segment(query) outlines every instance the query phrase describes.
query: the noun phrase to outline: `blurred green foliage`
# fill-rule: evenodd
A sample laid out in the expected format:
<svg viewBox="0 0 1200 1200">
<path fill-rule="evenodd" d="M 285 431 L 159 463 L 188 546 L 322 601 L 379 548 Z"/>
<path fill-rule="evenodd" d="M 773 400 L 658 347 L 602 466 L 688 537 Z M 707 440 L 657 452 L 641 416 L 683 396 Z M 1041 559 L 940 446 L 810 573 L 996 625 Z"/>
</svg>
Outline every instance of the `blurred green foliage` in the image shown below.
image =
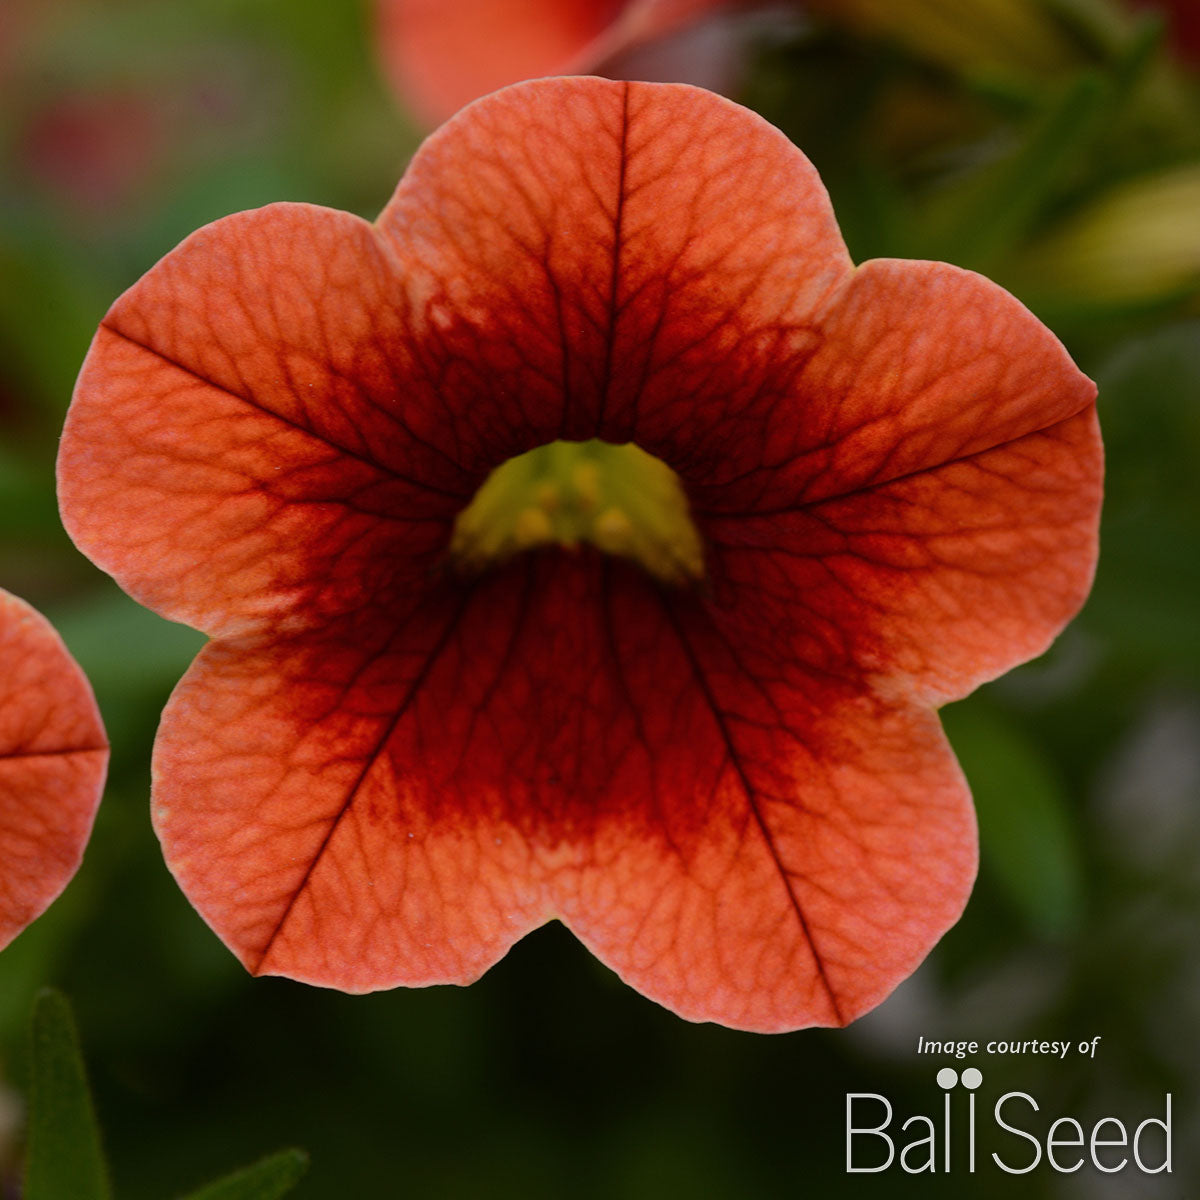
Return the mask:
<svg viewBox="0 0 1200 1200">
<path fill-rule="evenodd" d="M 74 1019 L 67 999 L 55 989 L 42 989 L 35 1003 L 31 1027 L 29 1109 L 22 1200 L 110 1200 L 112 1191 Z M 190 1194 L 185 1200 L 278 1200 L 292 1189 L 307 1169 L 307 1155 L 287 1149 L 215 1181 Z"/>
<path fill-rule="evenodd" d="M 747 68 L 742 98 L 786 131 L 821 169 L 854 256 L 943 257 L 993 274 L 1049 321 L 1100 388 L 1110 475 L 1096 590 L 1081 616 L 1047 655 L 945 713 L 977 798 L 984 843 L 980 882 L 965 916 L 910 984 L 852 1029 L 760 1038 L 683 1023 L 623 988 L 557 926 L 533 935 L 474 987 L 347 997 L 276 980 L 251 981 L 190 909 L 167 874 L 148 822 L 148 761 L 158 711 L 203 639 L 141 610 L 76 554 L 57 521 L 52 484 L 56 440 L 77 368 L 108 302 L 205 220 L 276 199 L 303 199 L 375 215 L 419 138 L 377 78 L 364 8 L 315 0 L 65 0 L 26 6 L 20 54 L 3 56 L 0 109 L 0 583 L 49 613 L 93 680 L 115 746 L 109 788 L 83 870 L 56 906 L 0 956 L 0 1082 L 24 1079 L 23 1031 L 36 989 L 52 980 L 73 997 L 88 1050 L 117 1193 L 132 1200 L 170 1195 L 185 1172 L 211 1177 L 273 1144 L 305 1145 L 314 1163 L 297 1196 L 764 1197 L 798 1194 L 960 1196 L 955 1178 L 847 1180 L 841 1168 L 843 1093 L 878 1090 L 908 1112 L 930 1111 L 932 1065 L 914 1055 L 916 1037 L 1103 1037 L 1095 1061 L 988 1063 L 994 1081 L 1039 1094 L 1055 1112 L 1145 1114 L 1174 1088 L 1180 1121 L 1197 1130 L 1200 907 L 1200 298 L 1194 209 L 1140 208 L 1105 243 L 1138 254 L 1137 221 L 1166 243 L 1173 269 L 1128 295 L 1055 241 L 1112 193 L 1200 163 L 1200 91 L 1173 51 L 1170 25 L 1103 0 L 1030 0 L 1055 65 L 1003 55 L 946 50 L 920 34 L 840 21 L 834 2 L 785 37 L 765 37 Z M 1036 1172 L 1020 1184 L 1029 1198 L 1087 1196 L 1089 1180 Z M 1200 1183 L 1182 1127 L 1176 1143 L 1175 1196 Z M 19 1137 L 0 1128 L 0 1186 L 19 1175 Z M 978 1175 L 971 1195 L 1001 1195 L 1010 1179 Z M 98 116 L 119 116 L 115 143 Z"/>
<path fill-rule="evenodd" d="M 301 1151 L 289 1150 L 272 1155 L 200 1189 L 188 1195 L 184 1200 L 276 1200 L 290 1192 L 306 1171 L 308 1163 L 307 1156 Z"/>
<path fill-rule="evenodd" d="M 30 1104 L 23 1197 L 27 1200 L 109 1200 L 111 1192 L 97 1124 L 88 1089 L 77 1034 L 69 1006 L 61 994 L 48 989 L 39 995 L 32 1020 Z"/>
</svg>

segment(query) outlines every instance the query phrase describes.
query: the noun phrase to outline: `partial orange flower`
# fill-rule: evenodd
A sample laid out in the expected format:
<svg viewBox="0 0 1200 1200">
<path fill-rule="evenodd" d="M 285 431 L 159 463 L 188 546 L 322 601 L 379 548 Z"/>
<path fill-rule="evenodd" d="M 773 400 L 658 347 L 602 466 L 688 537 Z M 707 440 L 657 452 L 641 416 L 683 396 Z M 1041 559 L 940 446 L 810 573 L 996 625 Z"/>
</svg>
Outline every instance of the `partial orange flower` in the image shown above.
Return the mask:
<svg viewBox="0 0 1200 1200">
<path fill-rule="evenodd" d="M 0 949 L 6 945 L 49 906 L 73 876 L 81 860 L 101 796 L 108 759 L 104 729 L 88 682 L 49 623 L 21 600 L 0 589 Z"/>
<path fill-rule="evenodd" d="M 676 79 L 713 86 L 731 75 L 734 46 L 727 37 L 706 37 L 702 24 L 751 5 L 745 0 L 455 0 L 375 0 L 378 43 L 387 75 L 399 95 L 424 119 L 436 125 L 473 99 L 518 81 L 546 76 L 589 73 L 623 76 L 629 55 L 692 27 L 691 42 L 678 53 L 638 61 L 634 73 L 649 78 Z"/>
<path fill-rule="evenodd" d="M 1102 463 L 1092 387 L 1050 332 L 999 286 L 947 264 L 883 260 L 852 266 L 816 171 L 782 134 L 748 111 L 694 87 L 570 79 L 520 84 L 472 105 L 425 144 L 377 223 L 304 204 L 280 204 L 223 219 L 191 236 L 115 303 L 94 339 L 68 418 L 59 465 L 62 514 L 76 543 L 143 603 L 212 636 L 166 708 L 153 757 L 154 818 L 169 865 L 194 905 L 249 969 L 352 991 L 474 980 L 530 929 L 558 917 L 632 986 L 686 1017 L 761 1031 L 846 1023 L 883 999 L 960 915 L 976 871 L 976 829 L 969 793 L 933 709 L 1043 650 L 1085 599 L 1095 563 Z"/>
</svg>

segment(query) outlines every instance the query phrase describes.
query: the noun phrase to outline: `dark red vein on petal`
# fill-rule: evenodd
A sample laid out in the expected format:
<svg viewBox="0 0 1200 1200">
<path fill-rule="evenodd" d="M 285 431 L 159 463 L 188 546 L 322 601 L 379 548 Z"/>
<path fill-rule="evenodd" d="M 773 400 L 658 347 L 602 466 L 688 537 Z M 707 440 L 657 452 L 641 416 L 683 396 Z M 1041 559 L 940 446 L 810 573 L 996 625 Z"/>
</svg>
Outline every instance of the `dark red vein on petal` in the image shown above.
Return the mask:
<svg viewBox="0 0 1200 1200">
<path fill-rule="evenodd" d="M 99 752 L 106 752 L 111 748 L 106 745 L 100 745 L 54 750 L 27 752 L 22 751 L 0 752 L 0 765 L 8 761 L 24 761 L 43 758 L 65 757 L 78 754 L 91 754 Z"/>
<path fill-rule="evenodd" d="M 752 509 L 742 512 L 703 508 L 692 505 L 691 512 L 711 520 L 741 520 L 807 511 L 818 506 L 865 494 L 906 480 L 933 473 L 961 463 L 969 463 L 996 450 L 1014 446 L 1034 436 L 1051 433 L 1075 420 L 1091 406 L 1089 402 L 1070 415 L 1052 423 L 1032 429 L 1025 433 L 952 458 L 891 477 L 872 480 L 843 491 L 767 509 Z M 715 491 L 727 485 L 728 481 L 706 485 L 707 490 Z M 788 464 L 784 464 L 772 470 L 784 470 Z"/>
<path fill-rule="evenodd" d="M 203 384 L 229 396 L 332 449 L 416 489 L 436 493 L 463 504 L 470 494 L 450 491 L 400 473 L 339 443 L 334 441 L 259 403 L 252 397 L 233 390 L 212 380 L 169 356 L 107 323 L 102 323 L 101 327 L 126 342 L 150 354 Z"/>
<path fill-rule="evenodd" d="M 374 747 L 368 752 L 364 764 L 341 806 L 332 819 L 322 840 L 251 970 L 252 975 L 260 973 L 276 941 L 342 821 L 352 806 L 362 786 L 395 732 L 425 680 L 456 632 L 478 586 L 474 584 L 467 589 L 439 638 L 429 652 L 423 664 Z"/>
<path fill-rule="evenodd" d="M 790 876 L 779 856 L 765 819 L 758 805 L 755 790 L 742 767 L 735 743 L 703 668 L 667 597 L 659 592 L 659 599 L 710 710 L 726 750 L 727 755 L 745 794 L 749 809 L 787 894 L 790 905 L 797 919 L 837 1023 L 842 1026 L 846 1023 L 802 907 L 791 882 Z"/>
<path fill-rule="evenodd" d="M 603 422 L 611 389 L 616 339 L 616 326 L 619 312 L 618 299 L 620 287 L 624 210 L 625 206 L 629 124 L 630 84 L 625 82 L 622 93 L 622 121 L 619 146 L 619 161 L 609 293 L 609 318 L 607 323 L 603 382 L 596 420 L 596 429 L 603 433 Z"/>
</svg>

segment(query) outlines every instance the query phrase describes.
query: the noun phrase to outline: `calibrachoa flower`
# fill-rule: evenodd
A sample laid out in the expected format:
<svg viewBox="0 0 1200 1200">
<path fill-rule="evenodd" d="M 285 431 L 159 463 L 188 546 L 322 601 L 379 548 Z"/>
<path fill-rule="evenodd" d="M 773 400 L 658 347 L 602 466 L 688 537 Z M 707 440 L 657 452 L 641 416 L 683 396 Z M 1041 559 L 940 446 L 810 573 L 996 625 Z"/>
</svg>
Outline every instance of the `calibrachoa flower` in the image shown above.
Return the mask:
<svg viewBox="0 0 1200 1200">
<path fill-rule="evenodd" d="M 101 795 L 109 756 L 104 729 L 88 682 L 49 623 L 21 600 L 0 589 L 0 949 L 6 945 L 49 906 L 73 876 L 81 860 Z"/>
<path fill-rule="evenodd" d="M 455 0 L 375 0 L 379 47 L 387 74 L 396 89 L 425 120 L 441 122 L 471 100 L 505 85 L 540 76 L 581 73 L 624 74 L 621 58 L 710 18 L 755 5 L 744 0 Z M 727 77 L 734 48 L 726 37 L 702 39 L 685 48 L 685 54 L 638 61 L 636 73 L 652 78 L 679 78 L 715 86 L 713 77 Z"/>
<path fill-rule="evenodd" d="M 880 260 L 853 268 L 812 165 L 777 131 L 743 108 L 690 87 L 572 79 L 520 84 L 472 105 L 426 143 L 377 223 L 298 203 L 227 217 L 192 236 L 114 304 L 99 330 L 77 386 L 59 461 L 61 507 L 76 543 L 143 602 L 212 636 L 165 710 L 153 758 L 154 817 L 170 867 L 195 906 L 250 970 L 352 990 L 473 980 L 530 929 L 556 916 L 633 986 L 685 1016 L 764 1031 L 847 1022 L 886 996 L 961 912 L 976 872 L 976 832 L 968 791 L 933 709 L 1042 650 L 1083 601 L 1095 563 L 1101 463 L 1093 390 L 1052 335 L 1009 295 L 977 275 L 942 264 Z"/>
</svg>

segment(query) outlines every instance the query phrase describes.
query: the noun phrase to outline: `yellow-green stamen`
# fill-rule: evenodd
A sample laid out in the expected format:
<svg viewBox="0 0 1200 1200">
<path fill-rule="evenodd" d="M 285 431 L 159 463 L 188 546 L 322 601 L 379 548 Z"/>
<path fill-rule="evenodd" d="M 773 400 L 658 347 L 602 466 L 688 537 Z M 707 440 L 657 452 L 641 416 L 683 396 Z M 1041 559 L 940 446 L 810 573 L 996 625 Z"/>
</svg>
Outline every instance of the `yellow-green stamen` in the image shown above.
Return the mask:
<svg viewBox="0 0 1200 1200">
<path fill-rule="evenodd" d="M 668 466 L 632 443 L 619 445 L 593 440 L 585 442 L 554 441 L 506 461 L 489 475 L 469 505 L 458 515 L 450 546 L 451 557 L 462 570 L 478 571 L 535 547 L 555 544 L 572 549 L 587 541 L 607 553 L 631 559 L 665 583 L 681 584 L 703 577 L 703 551 L 680 480 Z"/>
</svg>

